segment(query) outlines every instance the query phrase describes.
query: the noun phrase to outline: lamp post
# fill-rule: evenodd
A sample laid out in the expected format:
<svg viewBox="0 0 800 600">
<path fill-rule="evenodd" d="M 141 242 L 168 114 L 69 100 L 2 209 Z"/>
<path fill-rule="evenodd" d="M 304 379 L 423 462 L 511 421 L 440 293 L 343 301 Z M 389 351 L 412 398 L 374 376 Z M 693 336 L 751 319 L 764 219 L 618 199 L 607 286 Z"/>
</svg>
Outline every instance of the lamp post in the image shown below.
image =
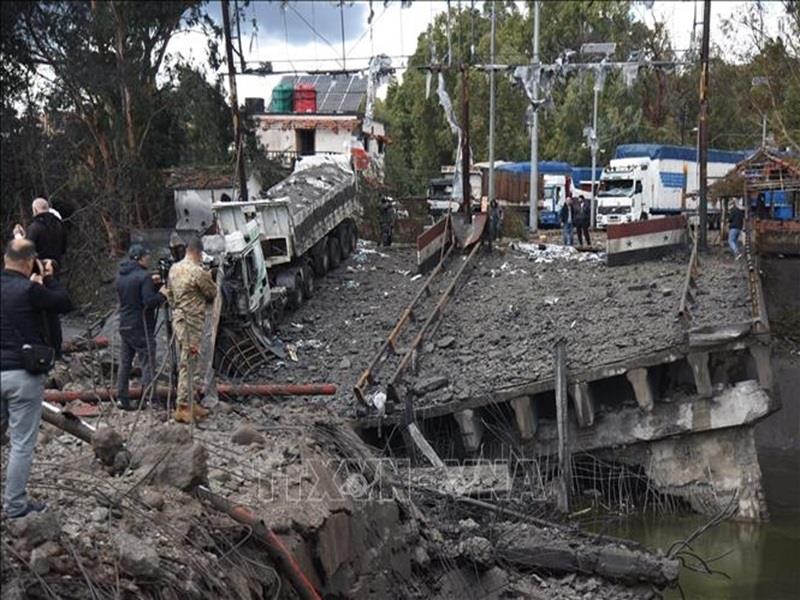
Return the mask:
<svg viewBox="0 0 800 600">
<path fill-rule="evenodd" d="M 530 171 L 530 180 L 529 197 L 530 201 L 529 214 L 529 230 L 534 233 L 538 231 L 538 181 L 539 177 L 538 170 L 538 106 L 532 104 L 531 126 Z M 534 69 L 539 69 L 539 34 L 540 4 L 539 0 L 534 0 L 533 5 L 534 14 L 532 62 Z M 533 98 L 534 102 L 538 100 L 538 75 L 535 75 L 533 86 Z"/>
<path fill-rule="evenodd" d="M 595 78 L 594 89 L 593 112 L 592 126 L 584 130 L 591 152 L 591 227 L 596 228 L 596 222 L 597 202 L 596 197 L 596 176 L 595 176 L 599 144 L 597 132 L 597 122 L 599 93 L 602 86 L 602 74 L 597 74 Z M 616 43 L 584 43 L 581 48 L 581 53 L 591 55 L 602 55 L 606 61 L 615 51 L 616 47 Z M 600 69 L 604 69 L 601 63 Z"/>
</svg>

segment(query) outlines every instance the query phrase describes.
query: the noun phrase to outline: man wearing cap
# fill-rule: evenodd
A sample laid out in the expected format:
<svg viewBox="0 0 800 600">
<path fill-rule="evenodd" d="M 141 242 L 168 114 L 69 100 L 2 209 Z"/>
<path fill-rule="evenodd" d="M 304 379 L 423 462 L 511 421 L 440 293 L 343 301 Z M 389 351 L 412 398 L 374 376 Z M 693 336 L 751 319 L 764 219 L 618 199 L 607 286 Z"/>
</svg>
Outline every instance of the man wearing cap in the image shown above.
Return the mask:
<svg viewBox="0 0 800 600">
<path fill-rule="evenodd" d="M 145 393 L 153 381 L 155 366 L 155 329 L 157 308 L 166 301 L 166 294 L 157 292 L 157 286 L 161 285 L 160 276 L 148 273 L 150 253 L 142 244 L 134 243 L 129 248 L 128 259 L 120 265 L 116 285 L 120 305 L 119 318 L 119 326 L 121 350 L 118 377 L 118 406 L 126 411 L 132 409 L 128 391 L 130 374 L 133 358 L 137 355 L 142 371 L 141 384 Z"/>
</svg>

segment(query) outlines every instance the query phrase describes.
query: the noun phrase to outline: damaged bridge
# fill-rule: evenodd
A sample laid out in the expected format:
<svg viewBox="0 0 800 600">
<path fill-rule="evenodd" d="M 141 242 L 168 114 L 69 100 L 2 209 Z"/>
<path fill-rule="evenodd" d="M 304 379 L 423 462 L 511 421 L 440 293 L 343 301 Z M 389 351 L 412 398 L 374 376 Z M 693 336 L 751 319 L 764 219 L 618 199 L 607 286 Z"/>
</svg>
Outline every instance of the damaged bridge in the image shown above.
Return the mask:
<svg viewBox="0 0 800 600">
<path fill-rule="evenodd" d="M 737 518 L 756 520 L 767 517 L 753 438 L 753 425 L 780 407 L 773 395 L 769 330 L 755 256 L 749 250 L 740 262 L 717 248 L 701 254 L 691 242 L 662 258 L 614 267 L 607 266 L 601 256 L 558 247 L 519 243 L 504 254 L 481 255 L 474 269 L 460 281 L 448 308 L 414 345 L 418 349 L 402 382 L 390 388 L 389 401 L 381 413 L 372 407 L 357 419 L 362 435 L 380 445 L 404 446 L 412 457 L 420 450 L 430 463 L 441 459 L 504 458 L 512 454 L 540 459 L 566 453 L 574 458 L 585 453 L 640 470 L 658 493 L 682 499 L 700 513 L 714 514 L 734 501 Z M 565 350 L 562 378 L 553 350 L 562 343 Z"/>
</svg>

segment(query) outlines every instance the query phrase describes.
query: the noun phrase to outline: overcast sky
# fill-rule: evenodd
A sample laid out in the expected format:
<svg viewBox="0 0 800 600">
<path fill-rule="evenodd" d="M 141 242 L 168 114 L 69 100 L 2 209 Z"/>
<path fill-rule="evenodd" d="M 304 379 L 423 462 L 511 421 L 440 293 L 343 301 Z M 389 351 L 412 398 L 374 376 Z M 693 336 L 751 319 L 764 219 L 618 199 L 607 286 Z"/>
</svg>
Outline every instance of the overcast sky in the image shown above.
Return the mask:
<svg viewBox="0 0 800 600">
<path fill-rule="evenodd" d="M 369 55 L 386 54 L 393 58 L 393 66 L 402 69 L 409 55 L 415 50 L 417 39 L 436 15 L 446 10 L 447 1 L 413 1 L 410 7 L 402 8 L 400 0 L 394 0 L 386 4 L 381 0 L 373 0 L 372 29 L 368 25 L 370 2 L 346 2 L 341 10 L 338 2 L 320 0 L 315 2 L 305 1 L 255 1 L 247 8 L 242 23 L 242 46 L 248 61 L 271 61 L 275 70 L 366 68 Z M 634 16 L 651 26 L 656 20 L 666 23 L 676 49 L 688 49 L 696 10 L 697 21 L 702 21 L 702 1 L 673 2 L 656 0 L 649 9 L 644 2 L 634 3 Z M 745 36 L 729 38 L 720 29 L 724 20 L 744 9 L 745 2 L 712 2 L 712 43 L 720 45 L 728 57 L 749 43 Z M 168 51 L 181 54 L 200 66 L 206 62 L 206 41 L 199 31 L 178 34 L 171 43 Z M 273 86 L 281 77 L 240 76 L 237 80 L 240 102 L 246 97 L 261 97 L 268 100 Z M 778 31 L 782 7 L 781 2 L 762 2 L 766 30 L 774 33 Z M 216 21 L 221 22 L 220 3 L 211 1 L 209 10 Z M 517 2 L 523 12 L 527 10 L 525 2 Z M 458 0 L 450 0 L 452 8 L 459 5 Z M 468 6 L 470 0 L 462 0 L 462 7 Z M 344 37 L 344 62 L 342 59 L 342 42 Z M 476 7 L 481 8 L 484 2 L 475 2 Z"/>
</svg>

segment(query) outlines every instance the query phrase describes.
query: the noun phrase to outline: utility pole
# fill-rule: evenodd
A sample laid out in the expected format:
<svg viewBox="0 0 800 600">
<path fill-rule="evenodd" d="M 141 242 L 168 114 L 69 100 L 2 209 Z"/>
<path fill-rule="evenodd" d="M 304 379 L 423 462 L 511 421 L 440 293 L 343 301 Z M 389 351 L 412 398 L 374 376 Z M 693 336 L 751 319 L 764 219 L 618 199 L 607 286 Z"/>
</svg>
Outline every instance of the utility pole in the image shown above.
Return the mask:
<svg viewBox="0 0 800 600">
<path fill-rule="evenodd" d="M 342 61 L 343 70 L 346 70 L 346 63 L 345 40 L 345 31 L 343 14 L 344 0 L 340 0 L 339 4 L 340 10 L 341 37 L 342 39 Z"/>
<path fill-rule="evenodd" d="M 704 10 L 701 52 L 701 69 L 699 91 L 699 124 L 698 128 L 699 146 L 699 158 L 700 162 L 699 169 L 699 230 L 698 247 L 705 250 L 707 246 L 707 167 L 709 132 L 708 127 L 708 83 L 711 4 L 710 0 L 704 0 Z"/>
<path fill-rule="evenodd" d="M 596 171 L 597 157 L 599 146 L 599 142 L 597 132 L 597 125 L 598 107 L 599 93 L 598 86 L 594 85 L 593 115 L 592 128 L 590 143 L 591 155 L 591 215 L 590 226 L 593 230 L 596 226 L 597 200 L 596 195 Z"/>
<path fill-rule="evenodd" d="M 538 182 L 539 178 L 538 165 L 538 105 L 532 103 L 533 112 L 531 126 L 531 145 L 530 184 L 529 195 L 530 199 L 529 216 L 529 230 L 534 233 L 538 231 L 538 207 L 539 193 Z M 532 61 L 534 70 L 539 68 L 539 34 L 540 4 L 539 0 L 533 0 L 533 40 Z M 534 100 L 538 103 L 538 72 L 534 78 L 533 89 Z"/>
<path fill-rule="evenodd" d="M 495 198 L 495 149 L 494 145 L 495 141 L 495 71 L 494 67 L 495 57 L 496 10 L 496 3 L 492 2 L 491 39 L 490 47 L 492 68 L 490 72 L 490 97 L 489 144 L 489 170 L 488 195 L 489 207 Z"/>
<path fill-rule="evenodd" d="M 469 119 L 469 68 L 463 62 L 461 66 L 462 79 L 462 175 L 463 209 L 468 221 L 471 215 L 470 202 L 471 198 L 470 181 L 470 164 Z"/>
<path fill-rule="evenodd" d="M 246 202 L 248 198 L 247 183 L 245 172 L 245 165 L 243 131 L 239 109 L 236 84 L 236 70 L 234 64 L 230 17 L 230 5 L 229 0 L 221 0 L 223 24 L 230 92 L 230 99 L 233 123 L 236 158 L 236 170 L 240 193 L 239 199 Z"/>
</svg>

